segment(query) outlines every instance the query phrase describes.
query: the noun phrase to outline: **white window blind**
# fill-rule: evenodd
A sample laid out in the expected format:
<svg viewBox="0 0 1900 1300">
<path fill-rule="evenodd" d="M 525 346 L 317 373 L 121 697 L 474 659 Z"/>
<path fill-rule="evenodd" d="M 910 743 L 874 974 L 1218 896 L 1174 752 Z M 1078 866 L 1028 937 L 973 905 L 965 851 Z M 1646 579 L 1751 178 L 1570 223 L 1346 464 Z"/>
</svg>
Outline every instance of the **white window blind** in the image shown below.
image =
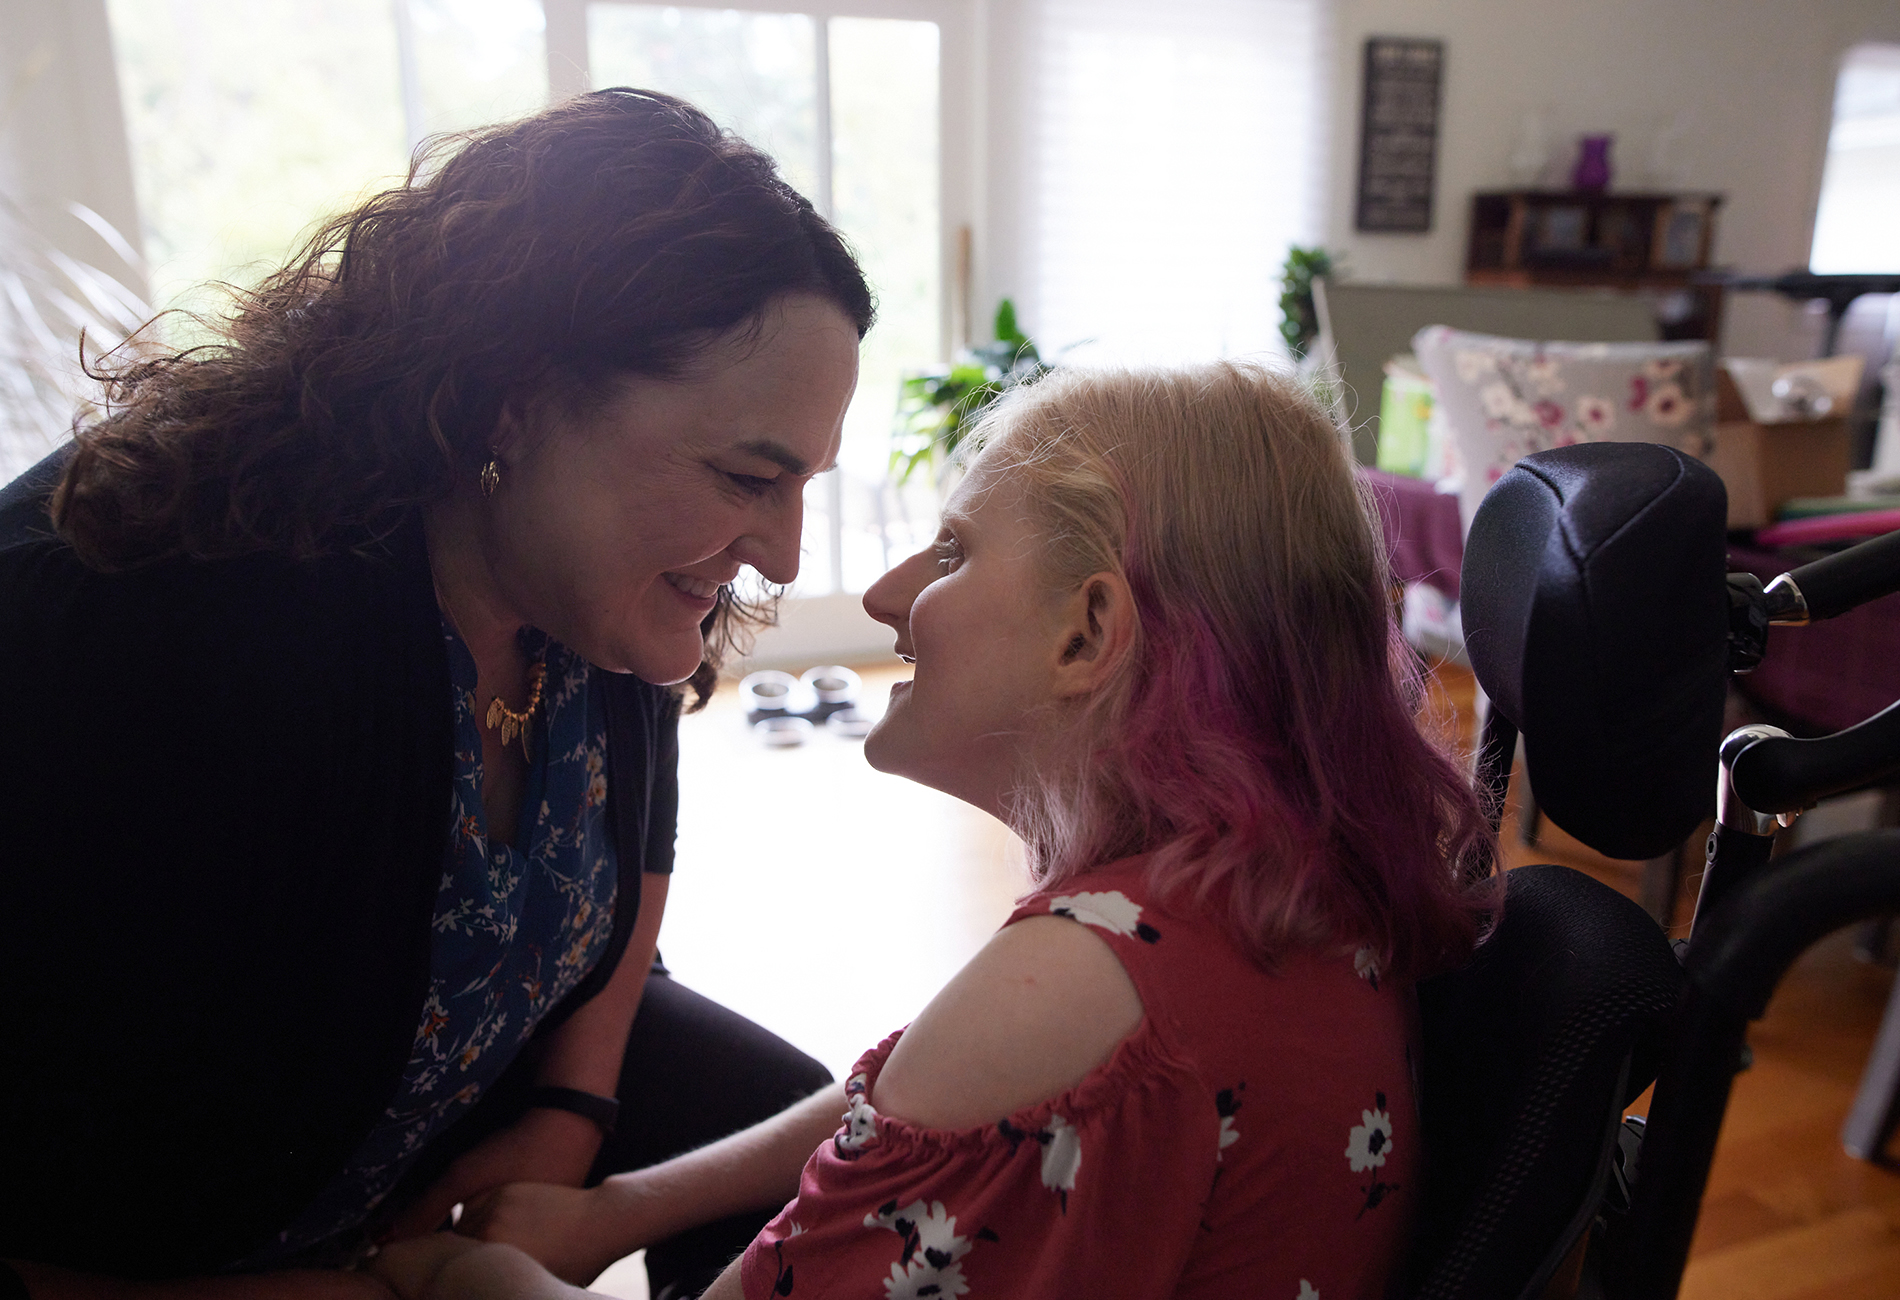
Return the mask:
<svg viewBox="0 0 1900 1300">
<path fill-rule="evenodd" d="M 1312 243 L 1322 228 L 1321 128 L 1325 88 L 1323 0 L 1174 0 L 1165 6 L 1131 0 L 1041 0 L 1031 31 L 1028 128 L 1034 133 L 1024 156 L 1033 284 L 1018 291 L 1039 341 L 1078 360 L 1167 362 L 1280 351 L 1277 299 L 1280 264 L 1290 243 Z"/>
</svg>

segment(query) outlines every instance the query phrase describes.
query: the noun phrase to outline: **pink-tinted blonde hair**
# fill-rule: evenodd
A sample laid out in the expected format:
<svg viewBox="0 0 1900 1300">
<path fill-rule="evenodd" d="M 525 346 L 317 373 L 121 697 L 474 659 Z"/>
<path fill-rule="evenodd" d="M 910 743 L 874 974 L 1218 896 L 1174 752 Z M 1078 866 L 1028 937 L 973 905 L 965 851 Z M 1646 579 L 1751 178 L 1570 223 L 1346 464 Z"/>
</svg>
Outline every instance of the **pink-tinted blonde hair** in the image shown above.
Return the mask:
<svg viewBox="0 0 1900 1300">
<path fill-rule="evenodd" d="M 1043 534 L 1046 577 L 1059 590 L 1075 590 L 1091 573 L 1120 572 L 1134 596 L 1136 635 L 1106 685 L 1042 739 L 1037 776 L 1014 796 L 1011 820 L 1026 842 L 1038 886 L 1056 885 L 1114 859 L 1149 852 L 1153 882 L 1164 893 L 1188 890 L 1223 907 L 1237 935 L 1263 963 L 1299 946 L 1366 946 L 1393 972 L 1410 977 L 1463 960 L 1496 907 L 1492 832 L 1460 767 L 1419 731 L 1420 671 L 1392 622 L 1382 535 L 1353 474 L 1344 439 L 1297 382 L 1252 364 L 1222 362 L 1180 369 L 1092 372 L 1066 368 L 1005 398 L 983 424 L 977 472 L 1013 483 Z"/>
</svg>

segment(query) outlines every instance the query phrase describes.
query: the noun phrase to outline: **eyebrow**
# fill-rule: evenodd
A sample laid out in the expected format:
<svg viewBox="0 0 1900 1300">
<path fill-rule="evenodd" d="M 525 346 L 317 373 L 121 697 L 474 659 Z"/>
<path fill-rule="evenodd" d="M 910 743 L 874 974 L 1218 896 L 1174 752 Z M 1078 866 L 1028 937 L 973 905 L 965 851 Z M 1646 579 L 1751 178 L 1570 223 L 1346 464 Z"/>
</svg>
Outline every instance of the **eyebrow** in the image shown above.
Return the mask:
<svg viewBox="0 0 1900 1300">
<path fill-rule="evenodd" d="M 739 450 L 773 462 L 794 476 L 802 476 L 812 473 L 821 473 L 835 466 L 835 462 L 814 471 L 799 457 L 783 445 L 769 439 L 759 439 L 739 444 Z"/>
</svg>

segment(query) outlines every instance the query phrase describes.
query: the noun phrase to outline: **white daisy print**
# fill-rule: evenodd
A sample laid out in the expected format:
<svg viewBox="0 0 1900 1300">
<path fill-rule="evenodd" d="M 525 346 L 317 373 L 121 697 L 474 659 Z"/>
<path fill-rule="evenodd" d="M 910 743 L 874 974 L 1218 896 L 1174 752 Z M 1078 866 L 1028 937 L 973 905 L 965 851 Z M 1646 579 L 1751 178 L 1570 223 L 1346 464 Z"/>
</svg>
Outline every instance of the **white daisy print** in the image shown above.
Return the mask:
<svg viewBox="0 0 1900 1300">
<path fill-rule="evenodd" d="M 1360 1172 L 1384 1165 L 1393 1139 L 1393 1128 L 1389 1114 L 1384 1109 L 1384 1098 L 1382 1093 L 1378 1098 L 1378 1108 L 1362 1111 L 1362 1123 L 1352 1127 L 1345 1155 L 1353 1172 Z"/>
<path fill-rule="evenodd" d="M 867 1100 L 865 1075 L 858 1074 L 847 1083 L 847 1109 L 842 1118 L 842 1128 L 833 1138 L 835 1152 L 842 1158 L 850 1159 L 876 1140 L 876 1121 L 877 1113 Z"/>
<path fill-rule="evenodd" d="M 1019 1127 L 1006 1119 L 998 1122 L 998 1132 L 1009 1142 L 1011 1154 L 1015 1155 L 1024 1143 L 1032 1140 L 1041 1147 L 1040 1174 L 1043 1185 L 1059 1194 L 1064 1212 L 1067 1207 L 1067 1194 L 1074 1187 L 1082 1156 L 1079 1133 L 1060 1114 L 1053 1114 L 1047 1125 L 1033 1132 Z"/>
<path fill-rule="evenodd" d="M 875 1121 L 877 1114 L 872 1106 L 861 1097 L 855 1097 L 850 1100 L 847 1112 L 843 1118 L 843 1127 L 834 1140 L 840 1153 L 856 1153 L 872 1143 L 876 1138 Z"/>
<path fill-rule="evenodd" d="M 961 1270 L 961 1260 L 971 1250 L 972 1238 L 957 1234 L 957 1216 L 948 1214 L 942 1201 L 925 1202 L 920 1199 L 902 1206 L 892 1200 L 865 1218 L 864 1227 L 893 1230 L 902 1240 L 901 1253 L 885 1282 L 885 1300 L 918 1300 L 922 1297 L 951 1297 L 967 1295 L 969 1288 Z M 985 1228 L 974 1235 L 976 1239 L 996 1240 L 996 1235 Z"/>
<path fill-rule="evenodd" d="M 1063 916 L 1104 929 L 1114 934 L 1137 937 L 1148 943 L 1156 942 L 1161 936 L 1155 929 L 1140 920 L 1143 908 L 1120 891 L 1101 891 L 1059 896 L 1050 901 L 1050 914 Z"/>
<path fill-rule="evenodd" d="M 1215 1107 L 1221 1121 L 1218 1137 L 1217 1162 L 1224 1160 L 1224 1151 L 1238 1141 L 1240 1135 L 1235 1125 L 1237 1114 L 1242 1105 L 1239 1094 L 1246 1086 L 1244 1082 L 1233 1088 L 1220 1090 L 1215 1096 Z"/>
<path fill-rule="evenodd" d="M 938 1300 L 942 1297 L 959 1297 L 968 1294 L 969 1286 L 962 1273 L 961 1260 L 940 1269 L 932 1266 L 919 1257 L 906 1266 L 892 1265 L 890 1277 L 885 1280 L 885 1300 Z"/>
<path fill-rule="evenodd" d="M 1045 1187 L 1058 1192 L 1065 1212 L 1068 1192 L 1074 1188 L 1082 1156 L 1079 1134 L 1060 1114 L 1053 1114 L 1047 1127 L 1036 1135 L 1042 1144 L 1041 1179 Z"/>
<path fill-rule="evenodd" d="M 1363 1123 L 1352 1128 L 1345 1153 L 1351 1170 L 1357 1173 L 1384 1167 L 1393 1142 L 1393 1129 L 1384 1092 L 1375 1091 L 1375 1108 L 1361 1112 Z M 1361 1187 L 1365 1200 L 1356 1219 L 1379 1208 L 1389 1196 L 1401 1189 L 1399 1184 L 1387 1182 L 1375 1173 L 1372 1182 Z"/>
<path fill-rule="evenodd" d="M 1375 992 L 1378 988 L 1382 966 L 1375 951 L 1369 947 L 1361 947 L 1354 952 L 1354 969 L 1357 976 L 1368 983 Z"/>
<path fill-rule="evenodd" d="M 1320 1300 L 1320 1294 L 1309 1281 L 1303 1278 L 1300 1284 L 1301 1289 L 1296 1300 Z"/>
</svg>

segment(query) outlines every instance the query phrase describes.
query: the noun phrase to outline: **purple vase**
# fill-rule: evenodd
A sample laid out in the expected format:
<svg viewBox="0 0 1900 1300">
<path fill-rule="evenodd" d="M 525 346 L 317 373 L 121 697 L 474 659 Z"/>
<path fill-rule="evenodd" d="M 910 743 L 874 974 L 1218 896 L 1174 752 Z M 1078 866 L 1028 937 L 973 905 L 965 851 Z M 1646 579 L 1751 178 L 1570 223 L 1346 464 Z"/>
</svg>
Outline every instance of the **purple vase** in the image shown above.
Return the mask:
<svg viewBox="0 0 1900 1300">
<path fill-rule="evenodd" d="M 1573 188 L 1582 191 L 1601 191 L 1608 188 L 1611 178 L 1610 150 L 1614 138 L 1608 134 L 1582 136 L 1579 141 L 1579 154 L 1571 178 Z"/>
</svg>

